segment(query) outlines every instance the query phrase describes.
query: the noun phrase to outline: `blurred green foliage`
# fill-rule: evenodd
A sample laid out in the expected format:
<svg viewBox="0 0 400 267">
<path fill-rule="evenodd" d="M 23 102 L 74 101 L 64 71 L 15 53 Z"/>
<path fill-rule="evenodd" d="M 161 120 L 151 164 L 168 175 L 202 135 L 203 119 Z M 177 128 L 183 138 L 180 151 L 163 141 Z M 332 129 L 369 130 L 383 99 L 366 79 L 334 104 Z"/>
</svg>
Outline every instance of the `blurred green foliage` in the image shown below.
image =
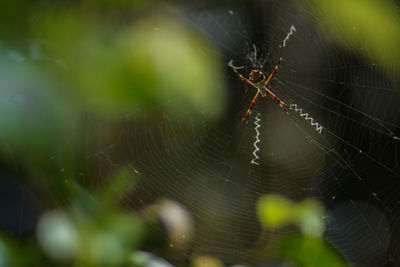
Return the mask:
<svg viewBox="0 0 400 267">
<path fill-rule="evenodd" d="M 337 251 L 324 240 L 323 236 L 326 226 L 324 214 L 326 213 L 320 203 L 311 199 L 305 199 L 299 203 L 295 203 L 285 197 L 277 195 L 266 195 L 260 198 L 257 207 L 257 212 L 261 222 L 266 229 L 274 230 L 291 225 L 296 225 L 300 230 L 301 234 L 297 233 L 288 234 L 275 243 L 275 249 L 286 259 L 302 266 L 346 266 L 345 262 Z"/>
<path fill-rule="evenodd" d="M 269 195 L 261 198 L 258 203 L 257 210 L 259 216 L 262 223 L 267 227 L 273 228 L 278 228 L 291 223 L 295 217 L 293 213 L 295 211 L 294 204 L 290 201 L 282 196 L 276 195 Z"/>
<path fill-rule="evenodd" d="M 281 255 L 285 258 L 301 266 L 316 266 L 336 267 L 347 266 L 344 260 L 336 250 L 325 241 L 321 238 L 310 237 L 298 234 L 294 234 L 288 236 L 282 240 L 278 246 L 278 250 Z"/>
<path fill-rule="evenodd" d="M 305 235 L 312 236 L 321 237 L 325 229 L 325 223 L 322 219 L 324 215 L 324 211 L 321 205 L 315 201 L 307 199 L 297 204 L 279 195 L 266 195 L 259 200 L 257 210 L 260 219 L 264 226 L 273 229 L 279 228 L 291 224 L 298 224 Z"/>
<path fill-rule="evenodd" d="M 131 189 L 135 182 L 135 177 L 124 169 L 123 174 L 119 173 L 112 177 L 106 187 L 107 194 L 103 189 L 96 193 L 90 193 L 78 185 L 73 183 L 69 186 L 72 197 L 72 203 L 68 208 L 58 209 L 44 213 L 39 220 L 37 228 L 37 239 L 26 243 L 18 242 L 6 237 L 0 238 L 0 266 L 32 266 L 41 265 L 45 263 L 49 266 L 68 266 L 72 265 L 77 266 L 121 266 L 126 264 L 147 231 L 144 222 L 134 212 L 126 212 L 119 208 L 119 203 L 127 190 L 121 187 L 122 184 Z"/>
<path fill-rule="evenodd" d="M 400 45 L 400 30 L 399 26 L 400 16 L 394 1 L 358 0 L 328 0 L 324 1 L 312 0 L 307 0 L 314 14 L 316 14 L 321 27 L 328 32 L 329 36 L 334 38 L 336 42 L 347 48 L 362 54 L 375 62 L 384 66 L 390 64 L 395 66 L 397 71 L 400 71 L 400 57 L 397 51 Z"/>
<path fill-rule="evenodd" d="M 153 1 L 77 1 L 58 3 L 46 1 L 33 2 L 24 0 L 0 2 L 0 102 L 0 126 L 0 154 L 12 165 L 20 165 L 54 190 L 59 198 L 65 201 L 68 193 L 63 187 L 64 177 L 78 177 L 90 151 L 83 149 L 92 147 L 97 139 L 92 125 L 93 121 L 128 118 L 134 122 L 144 111 L 148 117 L 160 117 L 166 115 L 178 116 L 182 124 L 198 117 L 212 121 L 217 119 L 222 114 L 226 98 L 220 59 L 211 44 L 196 31 L 180 22 L 175 16 L 152 6 Z"/>
<path fill-rule="evenodd" d="M 166 107 L 174 111 L 188 110 L 188 116 L 200 113 L 210 116 L 216 116 L 221 113 L 224 106 L 224 88 L 220 77 L 221 65 L 217 59 L 204 51 L 213 49 L 203 38 L 168 15 L 155 15 L 125 25 L 117 30 L 113 30 L 114 25 L 94 15 L 88 18 L 83 14 L 64 10 L 44 15 L 44 23 L 39 24 L 33 31 L 40 33 L 40 39 L 44 39 L 57 46 L 63 53 L 68 71 L 61 73 L 61 77 L 68 82 L 68 87 L 83 104 L 99 113 L 123 113 L 134 112 L 141 108 L 167 103 Z"/>
</svg>

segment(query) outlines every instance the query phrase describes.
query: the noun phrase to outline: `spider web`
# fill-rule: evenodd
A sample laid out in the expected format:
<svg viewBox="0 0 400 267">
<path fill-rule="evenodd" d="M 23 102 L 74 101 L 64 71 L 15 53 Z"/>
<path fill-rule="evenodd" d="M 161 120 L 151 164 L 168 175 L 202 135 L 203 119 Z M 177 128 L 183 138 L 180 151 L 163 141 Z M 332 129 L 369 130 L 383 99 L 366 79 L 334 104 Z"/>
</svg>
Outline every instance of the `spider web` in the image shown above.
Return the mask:
<svg viewBox="0 0 400 267">
<path fill-rule="evenodd" d="M 151 107 L 136 114 L 127 114 L 122 120 L 119 134 L 98 126 L 99 138 L 96 155 L 102 168 L 118 166 L 126 162 L 142 176 L 134 196 L 125 204 L 134 210 L 164 195 L 186 205 L 194 217 L 196 232 L 191 251 L 196 254 L 212 254 L 230 263 L 252 262 L 258 247 L 266 243 L 255 213 L 255 204 L 260 196 L 267 193 L 278 193 L 295 200 L 312 197 L 321 201 L 328 210 L 326 239 L 343 253 L 350 264 L 367 266 L 400 265 L 400 233 L 395 226 L 399 218 L 399 207 L 400 171 L 398 157 L 398 108 L 400 101 L 394 72 L 390 72 L 391 61 L 386 70 L 356 52 L 351 52 L 329 39 L 323 28 L 317 28 L 318 21 L 307 9 L 297 3 L 278 1 L 248 1 L 244 4 L 210 6 L 201 1 L 196 1 L 177 12 L 186 23 L 200 31 L 215 44 L 217 51 L 200 51 L 204 53 L 217 53 L 228 64 L 231 60 L 245 77 L 252 68 L 260 69 L 268 75 L 281 57 L 285 58 L 269 88 L 294 109 L 289 117 L 268 97 L 259 99 L 249 124 L 245 125 L 241 120 L 256 92 L 240 80 L 228 65 L 224 76 L 229 92 L 228 105 L 222 117 L 217 122 L 194 116 L 190 124 L 180 119 L 188 116 L 186 110 L 173 114 L 163 113 L 163 107 Z"/>
</svg>

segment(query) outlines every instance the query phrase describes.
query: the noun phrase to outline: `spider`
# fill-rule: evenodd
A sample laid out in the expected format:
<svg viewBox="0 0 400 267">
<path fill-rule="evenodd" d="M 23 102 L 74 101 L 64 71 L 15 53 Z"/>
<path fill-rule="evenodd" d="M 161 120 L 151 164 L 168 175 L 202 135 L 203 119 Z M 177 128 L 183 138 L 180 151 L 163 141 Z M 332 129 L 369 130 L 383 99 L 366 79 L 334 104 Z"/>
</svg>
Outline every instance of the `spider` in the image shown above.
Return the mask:
<svg viewBox="0 0 400 267">
<path fill-rule="evenodd" d="M 234 71 L 243 81 L 252 86 L 258 90 L 250 105 L 250 106 L 242 120 L 242 123 L 246 118 L 246 124 L 248 124 L 249 119 L 251 115 L 253 109 L 260 94 L 264 97 L 268 94 L 275 102 L 277 102 L 287 115 L 290 115 L 287 109 L 291 109 L 286 103 L 281 100 L 271 91 L 267 87 L 270 82 L 277 72 L 280 64 L 284 58 L 281 57 L 278 63 L 266 81 L 265 76 L 260 70 L 252 70 L 249 75 L 249 79 L 247 79 L 239 73 L 235 67 L 231 65 Z"/>
</svg>

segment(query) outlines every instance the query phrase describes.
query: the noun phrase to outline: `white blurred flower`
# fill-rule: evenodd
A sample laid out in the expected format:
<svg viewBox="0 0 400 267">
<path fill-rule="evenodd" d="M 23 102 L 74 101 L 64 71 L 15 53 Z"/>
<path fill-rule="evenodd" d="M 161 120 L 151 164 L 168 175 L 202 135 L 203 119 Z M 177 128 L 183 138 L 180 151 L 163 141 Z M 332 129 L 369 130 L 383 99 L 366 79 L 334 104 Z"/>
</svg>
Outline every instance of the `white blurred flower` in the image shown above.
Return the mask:
<svg viewBox="0 0 400 267">
<path fill-rule="evenodd" d="M 71 220 L 67 215 L 60 211 L 53 211 L 48 213 L 47 213 L 41 217 L 38 225 L 37 232 L 38 239 L 44 251 L 52 258 L 56 260 L 69 260 L 74 259 L 78 250 L 79 238 L 74 224 Z"/>
</svg>

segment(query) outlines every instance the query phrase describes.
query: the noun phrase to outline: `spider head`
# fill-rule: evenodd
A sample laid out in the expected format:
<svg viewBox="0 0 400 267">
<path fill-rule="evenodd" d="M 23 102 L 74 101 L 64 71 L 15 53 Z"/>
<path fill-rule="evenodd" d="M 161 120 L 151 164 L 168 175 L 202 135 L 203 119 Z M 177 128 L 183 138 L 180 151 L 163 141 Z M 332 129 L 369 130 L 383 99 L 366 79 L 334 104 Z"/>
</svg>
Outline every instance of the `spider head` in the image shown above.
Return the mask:
<svg viewBox="0 0 400 267">
<path fill-rule="evenodd" d="M 258 70 L 252 70 L 250 74 L 249 75 L 249 80 L 254 83 L 258 83 L 264 80 L 265 78 L 264 74 L 260 71 Z"/>
</svg>

